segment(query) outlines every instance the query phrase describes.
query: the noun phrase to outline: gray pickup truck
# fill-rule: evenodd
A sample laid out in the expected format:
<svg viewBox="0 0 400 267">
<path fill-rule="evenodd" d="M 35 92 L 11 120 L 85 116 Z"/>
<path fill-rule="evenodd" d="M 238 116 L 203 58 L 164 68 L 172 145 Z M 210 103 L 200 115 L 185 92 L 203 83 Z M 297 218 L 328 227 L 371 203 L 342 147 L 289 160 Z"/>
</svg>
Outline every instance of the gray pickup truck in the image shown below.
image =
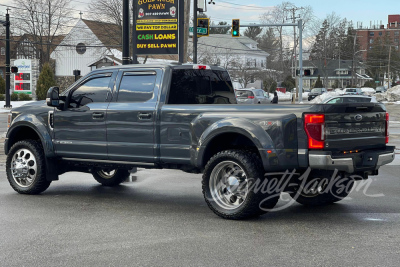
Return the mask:
<svg viewBox="0 0 400 267">
<path fill-rule="evenodd" d="M 339 185 L 333 185 L 326 191 L 326 183 L 319 183 L 312 188 L 301 186 L 303 174 L 307 174 L 306 180 L 315 179 L 330 181 L 335 176 L 343 178 L 341 182 L 347 188 L 352 187 L 355 176 L 365 180 L 370 175 L 377 175 L 380 167 L 394 160 L 394 147 L 388 146 L 388 115 L 383 104 L 372 103 L 302 105 L 237 105 L 234 90 L 227 71 L 218 67 L 197 65 L 167 64 L 162 65 L 129 65 L 98 69 L 86 75 L 61 94 L 56 86 L 49 89 L 46 101 L 34 102 L 12 110 L 8 118 L 9 127 L 5 143 L 7 177 L 13 189 L 21 194 L 37 194 L 46 190 L 52 181 L 57 180 L 61 174 L 73 171 L 91 173 L 98 182 L 106 186 L 117 186 L 129 177 L 130 171 L 138 167 L 160 169 L 177 169 L 192 173 L 203 173 L 202 186 L 206 204 L 219 216 L 229 219 L 240 219 L 258 216 L 273 208 L 279 199 L 279 194 L 270 190 L 260 190 L 254 186 L 273 180 L 268 178 L 270 173 L 281 174 L 288 170 L 296 170 L 290 185 L 280 190 L 290 193 L 297 202 L 306 205 L 323 205 L 339 201 L 347 195 Z"/>
</svg>

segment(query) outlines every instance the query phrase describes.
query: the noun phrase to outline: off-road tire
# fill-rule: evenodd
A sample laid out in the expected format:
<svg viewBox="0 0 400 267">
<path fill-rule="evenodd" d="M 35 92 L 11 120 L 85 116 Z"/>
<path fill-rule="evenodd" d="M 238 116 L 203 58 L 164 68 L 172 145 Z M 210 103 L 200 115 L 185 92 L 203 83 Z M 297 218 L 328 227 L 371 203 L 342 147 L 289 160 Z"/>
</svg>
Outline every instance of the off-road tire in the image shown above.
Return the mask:
<svg viewBox="0 0 400 267">
<path fill-rule="evenodd" d="M 107 186 L 111 187 L 116 186 L 122 183 L 129 178 L 130 173 L 126 170 L 122 169 L 116 169 L 111 171 L 115 171 L 113 175 L 108 178 L 104 178 L 106 177 L 102 174 L 103 169 L 96 168 L 92 170 L 92 174 L 96 181 L 103 185 L 103 186 Z"/>
<path fill-rule="evenodd" d="M 337 182 L 331 182 L 330 178 L 328 188 L 322 191 L 322 193 L 317 193 L 314 195 L 308 195 L 300 191 L 300 187 L 296 187 L 293 191 L 289 193 L 294 200 L 299 203 L 306 206 L 322 206 L 332 204 L 342 200 L 349 195 L 354 185 L 354 179 L 347 177 L 338 176 Z M 330 177 L 331 179 L 333 171 L 331 172 L 325 172 L 328 174 L 324 177 Z M 308 180 L 312 179 L 316 176 L 311 175 Z"/>
<path fill-rule="evenodd" d="M 44 153 L 43 148 L 40 142 L 33 140 L 24 140 L 16 143 L 12 146 L 7 156 L 6 164 L 6 168 L 7 178 L 12 188 L 17 192 L 21 194 L 28 194 L 32 195 L 39 194 L 44 191 L 50 186 L 51 182 L 46 179 L 46 170 L 45 157 Z M 37 167 L 36 174 L 35 178 L 29 186 L 25 187 L 18 184 L 12 173 L 12 161 L 16 154 L 21 149 L 27 150 L 31 152 L 35 158 Z"/>
<path fill-rule="evenodd" d="M 217 165 L 225 161 L 230 161 L 235 163 L 243 169 L 250 183 L 254 183 L 258 178 L 261 183 L 264 181 L 264 170 L 259 156 L 253 152 L 241 150 L 227 150 L 218 153 L 209 160 L 204 171 L 202 181 L 202 189 L 205 200 L 208 206 L 214 213 L 222 218 L 236 220 L 252 218 L 266 213 L 274 207 L 279 199 L 280 192 L 270 195 L 262 193 L 262 190 L 249 190 L 246 198 L 240 206 L 234 209 L 226 209 L 220 206 L 215 200 L 212 195 L 210 185 L 210 181 L 213 170 Z"/>
</svg>

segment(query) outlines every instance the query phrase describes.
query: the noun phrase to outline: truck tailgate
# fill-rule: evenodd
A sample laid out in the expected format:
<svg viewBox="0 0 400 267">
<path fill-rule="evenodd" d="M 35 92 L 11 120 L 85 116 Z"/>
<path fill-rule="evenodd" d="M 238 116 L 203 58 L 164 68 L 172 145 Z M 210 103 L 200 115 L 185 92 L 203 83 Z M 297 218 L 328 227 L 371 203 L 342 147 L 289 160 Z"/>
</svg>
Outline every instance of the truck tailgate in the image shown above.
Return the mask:
<svg viewBox="0 0 400 267">
<path fill-rule="evenodd" d="M 345 105 L 335 104 L 326 106 L 325 115 L 325 128 L 326 137 L 324 150 L 337 151 L 361 150 L 377 148 L 381 148 L 385 146 L 386 142 L 386 113 L 383 104 L 371 103 L 354 103 Z"/>
</svg>

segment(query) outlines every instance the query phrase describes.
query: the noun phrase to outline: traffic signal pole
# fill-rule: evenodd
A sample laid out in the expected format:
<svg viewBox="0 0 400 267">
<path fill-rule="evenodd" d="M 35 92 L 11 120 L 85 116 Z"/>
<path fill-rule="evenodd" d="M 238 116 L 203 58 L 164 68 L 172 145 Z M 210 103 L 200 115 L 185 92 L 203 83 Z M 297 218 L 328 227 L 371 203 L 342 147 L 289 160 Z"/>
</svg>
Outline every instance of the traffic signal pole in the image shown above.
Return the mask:
<svg viewBox="0 0 400 267">
<path fill-rule="evenodd" d="M 197 47 L 198 43 L 197 28 L 197 20 L 198 4 L 198 0 L 193 0 L 193 63 L 196 64 L 197 64 Z"/>
<path fill-rule="evenodd" d="M 9 9 L 7 7 L 6 21 L 1 21 L 6 28 L 6 76 L 5 99 L 5 103 L 4 108 L 12 108 L 11 104 L 10 103 L 10 74 L 11 76 L 10 67 L 10 27 L 9 12 L 8 14 Z"/>
<path fill-rule="evenodd" d="M 129 0 L 123 0 L 123 39 L 122 37 L 123 43 L 122 60 L 122 64 L 125 65 L 129 64 L 130 62 L 129 49 L 129 20 Z"/>
</svg>

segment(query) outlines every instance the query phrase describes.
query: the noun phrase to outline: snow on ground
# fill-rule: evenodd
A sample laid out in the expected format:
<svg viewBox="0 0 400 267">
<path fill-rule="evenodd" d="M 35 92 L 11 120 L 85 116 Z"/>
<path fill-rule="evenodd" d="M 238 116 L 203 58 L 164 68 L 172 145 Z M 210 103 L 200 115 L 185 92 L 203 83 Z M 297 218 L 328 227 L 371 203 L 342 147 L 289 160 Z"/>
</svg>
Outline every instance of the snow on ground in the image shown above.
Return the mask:
<svg viewBox="0 0 400 267">
<path fill-rule="evenodd" d="M 398 86 L 393 87 L 386 92 L 384 93 L 378 93 L 375 95 L 378 101 L 383 103 L 387 101 L 388 102 L 400 102 L 400 85 L 396 85 Z"/>
<path fill-rule="evenodd" d="M 10 103 L 12 107 L 12 108 L 16 108 L 26 104 L 29 103 L 33 102 L 31 101 L 11 101 Z M 5 102 L 6 101 L 0 101 L 0 113 L 6 113 L 10 112 L 10 109 L 8 109 L 4 108 Z"/>
</svg>

